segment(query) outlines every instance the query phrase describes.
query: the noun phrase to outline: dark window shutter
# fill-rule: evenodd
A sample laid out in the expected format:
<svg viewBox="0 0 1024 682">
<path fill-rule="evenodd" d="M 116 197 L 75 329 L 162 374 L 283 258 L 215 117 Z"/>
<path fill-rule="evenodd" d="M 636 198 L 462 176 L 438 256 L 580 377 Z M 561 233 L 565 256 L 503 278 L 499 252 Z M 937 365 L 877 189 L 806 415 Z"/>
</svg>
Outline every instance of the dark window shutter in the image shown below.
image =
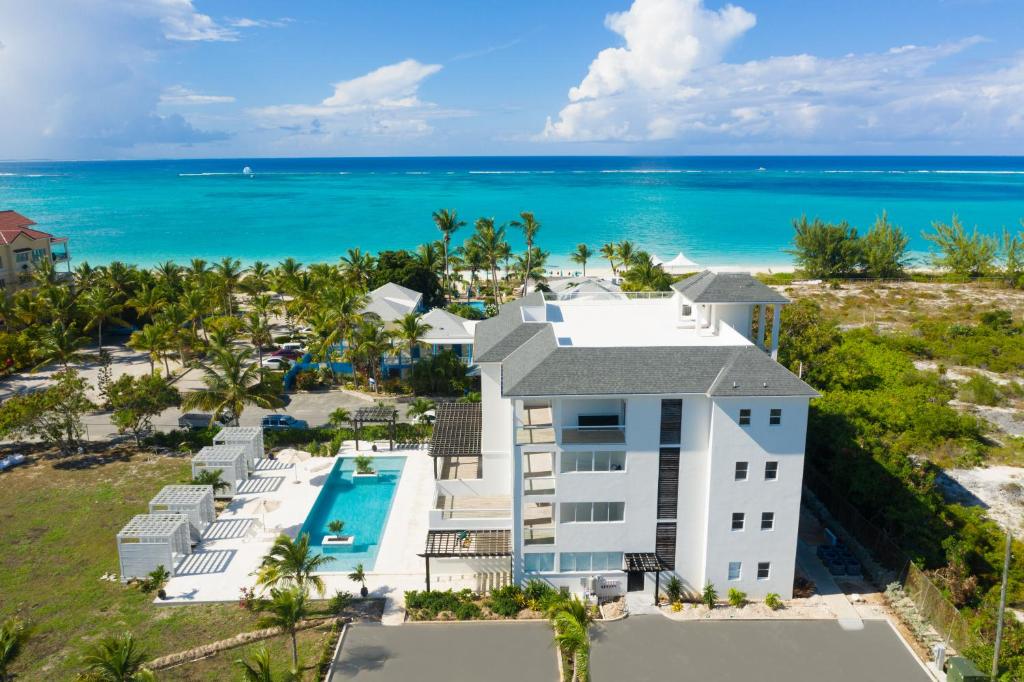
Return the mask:
<svg viewBox="0 0 1024 682">
<path fill-rule="evenodd" d="M 670 570 L 675 570 L 675 564 L 677 523 L 658 523 L 656 533 L 656 554 L 666 568 Z"/>
<path fill-rule="evenodd" d="M 658 482 L 657 519 L 673 519 L 677 518 L 679 480 L 680 448 L 661 448 L 659 454 L 659 471 Z"/>
<path fill-rule="evenodd" d="M 662 399 L 661 404 L 660 443 L 666 445 L 678 445 L 681 441 L 682 411 L 682 399 Z"/>
</svg>

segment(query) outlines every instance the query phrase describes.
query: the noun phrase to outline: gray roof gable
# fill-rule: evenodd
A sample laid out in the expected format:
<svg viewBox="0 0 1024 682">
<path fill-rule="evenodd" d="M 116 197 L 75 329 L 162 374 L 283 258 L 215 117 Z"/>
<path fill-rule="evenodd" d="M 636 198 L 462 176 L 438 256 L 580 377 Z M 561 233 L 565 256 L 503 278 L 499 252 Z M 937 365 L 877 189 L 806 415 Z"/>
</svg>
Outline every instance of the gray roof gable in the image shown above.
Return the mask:
<svg viewBox="0 0 1024 682">
<path fill-rule="evenodd" d="M 481 321 L 476 325 L 474 333 L 474 358 L 476 362 L 500 362 L 521 345 L 550 324 L 543 322 L 523 322 L 522 310 L 523 306 L 544 306 L 544 301 L 542 293 L 536 292 L 527 296 L 502 305 L 497 316 Z"/>
<path fill-rule="evenodd" d="M 695 303 L 789 303 L 788 299 L 770 287 L 761 282 L 748 273 L 713 273 L 707 269 L 697 274 L 675 283 L 671 287 Z"/>
</svg>

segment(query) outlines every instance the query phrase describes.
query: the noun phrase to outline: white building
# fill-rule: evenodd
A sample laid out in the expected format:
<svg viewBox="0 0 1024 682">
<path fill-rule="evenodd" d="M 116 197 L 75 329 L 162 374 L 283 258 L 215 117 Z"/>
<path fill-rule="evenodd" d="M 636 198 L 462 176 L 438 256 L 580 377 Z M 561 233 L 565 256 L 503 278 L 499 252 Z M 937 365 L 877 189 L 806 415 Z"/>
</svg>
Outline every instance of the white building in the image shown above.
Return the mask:
<svg viewBox="0 0 1024 682">
<path fill-rule="evenodd" d="M 698 592 L 710 581 L 723 596 L 733 586 L 756 598 L 772 592 L 791 597 L 796 553 L 808 401 L 817 394 L 774 359 L 777 333 L 766 346 L 764 329 L 779 330 L 779 310 L 788 300 L 747 274 L 703 272 L 679 283 L 668 293 L 574 297 L 534 294 L 503 306 L 498 316 L 476 325 L 475 358 L 481 369 L 481 404 L 439 406 L 431 454 L 435 457 L 436 497 L 424 553 L 435 576 L 451 573 L 510 571 L 515 582 L 535 578 L 575 590 L 655 592 L 655 580 L 677 574 L 687 591 Z"/>
<path fill-rule="evenodd" d="M 387 283 L 368 293 L 368 303 L 362 312 L 374 314 L 380 317 L 386 326 L 390 328 L 397 324 L 406 314 L 419 311 L 422 307 L 422 294 L 403 286 L 393 283 Z"/>
</svg>

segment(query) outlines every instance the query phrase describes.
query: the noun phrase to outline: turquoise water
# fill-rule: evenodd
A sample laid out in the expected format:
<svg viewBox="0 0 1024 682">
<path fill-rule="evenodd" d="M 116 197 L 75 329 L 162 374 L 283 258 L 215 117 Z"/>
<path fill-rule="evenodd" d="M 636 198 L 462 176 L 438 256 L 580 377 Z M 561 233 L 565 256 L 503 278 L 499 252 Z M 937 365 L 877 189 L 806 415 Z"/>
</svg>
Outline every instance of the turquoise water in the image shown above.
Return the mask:
<svg viewBox="0 0 1024 682">
<path fill-rule="evenodd" d="M 1015 157 L 474 157 L 468 158 L 274 159 L 185 160 L 179 161 L 0 163 L 0 208 L 12 208 L 30 216 L 48 230 L 70 237 L 73 263 L 121 260 L 147 265 L 167 259 L 185 262 L 194 257 L 278 261 L 289 255 L 304 262 L 333 261 L 351 246 L 374 252 L 386 248 L 410 248 L 439 236 L 429 217 L 435 208 L 454 207 L 469 222 L 481 215 L 508 222 L 523 210 L 533 210 L 542 224 L 537 243 L 563 265 L 579 241 L 592 246 L 627 238 L 667 260 L 680 250 L 699 263 L 787 263 L 792 219 L 804 213 L 832 220 L 847 219 L 864 230 L 883 209 L 912 235 L 911 249 L 923 252 L 928 246 L 919 234 L 935 220 L 948 220 L 953 212 L 991 234 L 1018 227 L 1024 212 L 1024 159 Z M 521 250 L 521 235 L 510 229 L 510 242 Z M 454 236 L 457 243 L 469 235 L 468 226 Z M 256 173 L 250 177 L 240 172 L 247 165 Z"/>
<path fill-rule="evenodd" d="M 329 473 L 328 478 L 300 531 L 310 535 L 310 544 L 318 551 L 335 559 L 325 569 L 331 572 L 351 571 L 360 562 L 368 572 L 373 568 L 396 489 L 404 466 L 405 457 L 388 457 L 374 459 L 374 467 L 378 473 L 377 477 L 353 477 L 355 467 L 353 458 L 340 458 Z M 355 535 L 353 545 L 322 547 L 323 539 L 328 532 L 327 526 L 334 518 L 345 521 L 344 535 Z"/>
</svg>

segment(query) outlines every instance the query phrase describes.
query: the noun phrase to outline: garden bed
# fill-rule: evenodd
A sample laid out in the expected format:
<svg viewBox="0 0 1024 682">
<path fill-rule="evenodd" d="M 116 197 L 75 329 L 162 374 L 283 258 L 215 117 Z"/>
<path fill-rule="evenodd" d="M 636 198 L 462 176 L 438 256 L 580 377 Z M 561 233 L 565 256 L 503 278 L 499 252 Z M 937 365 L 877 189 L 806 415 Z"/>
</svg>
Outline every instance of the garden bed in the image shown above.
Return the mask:
<svg viewBox="0 0 1024 682">
<path fill-rule="evenodd" d="M 407 620 L 417 622 L 442 622 L 476 620 L 546 620 L 547 606 L 557 600 L 560 593 L 548 584 L 534 580 L 523 587 L 508 585 L 494 590 L 486 595 L 477 594 L 468 589 L 457 591 L 409 591 L 405 593 L 405 604 Z"/>
</svg>

